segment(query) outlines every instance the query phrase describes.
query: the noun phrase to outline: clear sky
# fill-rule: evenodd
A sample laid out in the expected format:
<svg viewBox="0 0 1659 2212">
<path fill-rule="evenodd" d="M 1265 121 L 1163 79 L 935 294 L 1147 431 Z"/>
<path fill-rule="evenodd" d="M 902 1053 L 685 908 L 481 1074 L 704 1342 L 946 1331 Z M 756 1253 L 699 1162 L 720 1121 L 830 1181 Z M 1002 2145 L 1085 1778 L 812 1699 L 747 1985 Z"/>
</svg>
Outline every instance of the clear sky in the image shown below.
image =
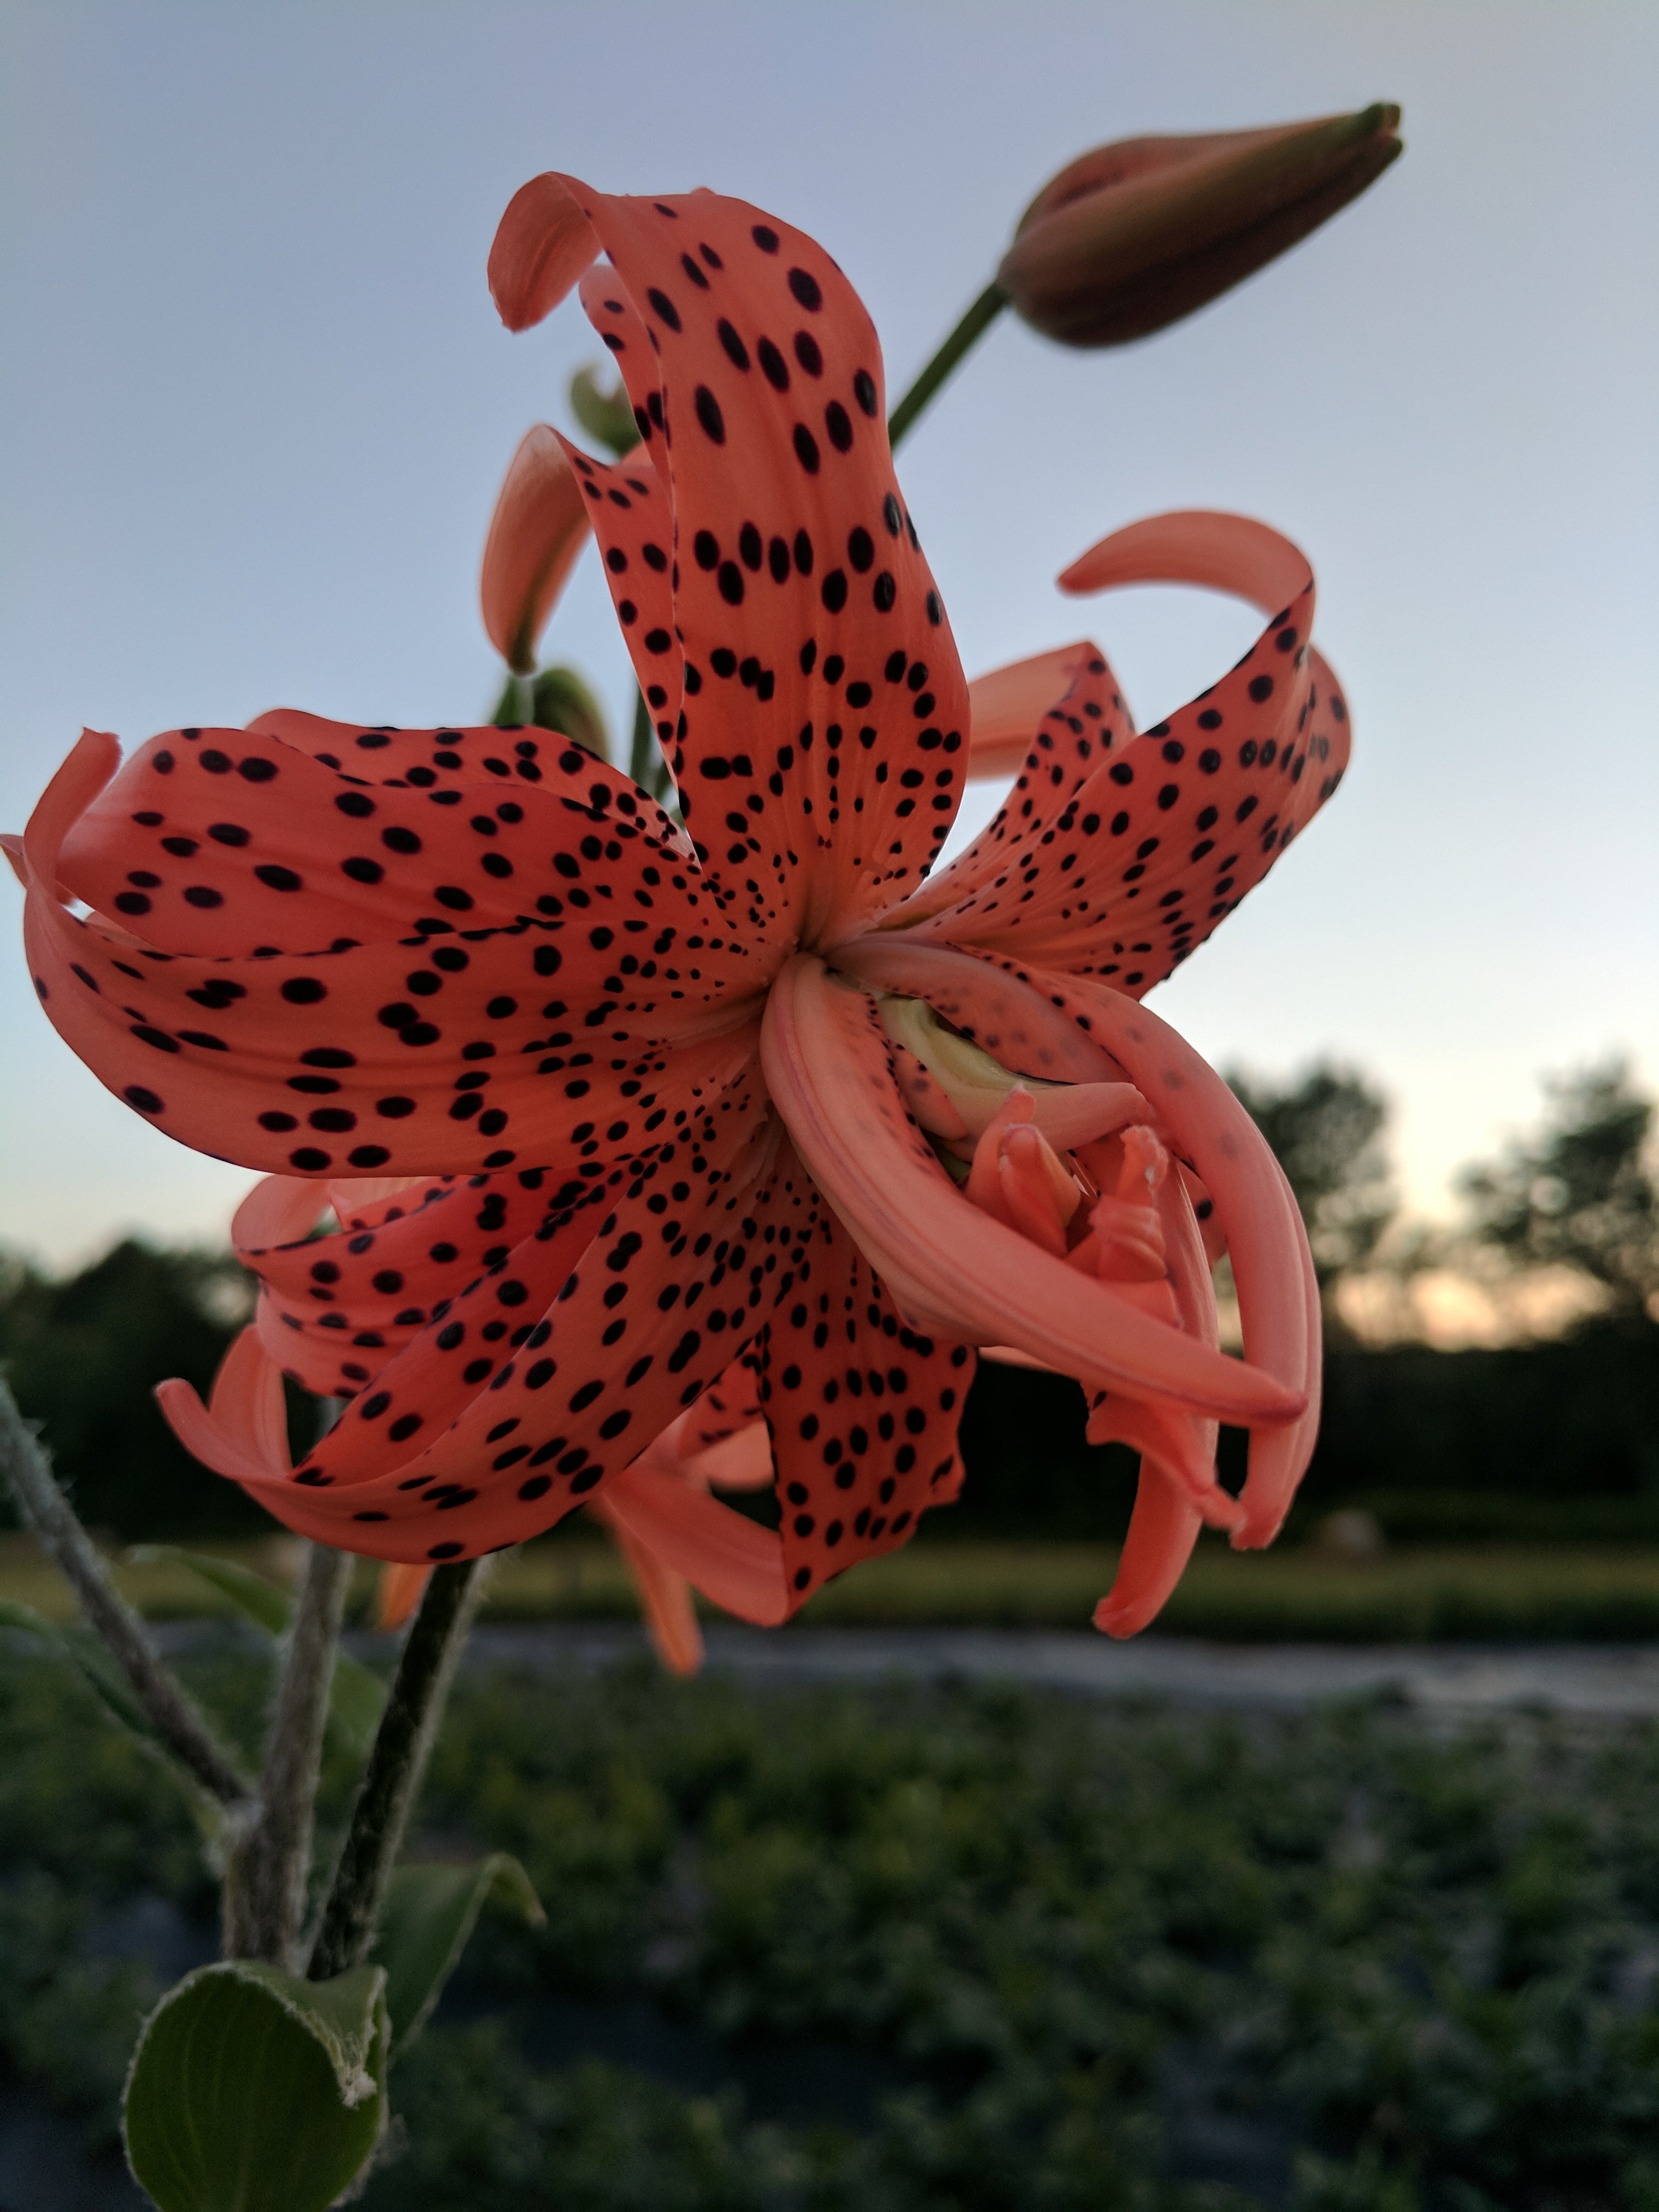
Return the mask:
<svg viewBox="0 0 1659 2212">
<path fill-rule="evenodd" d="M 1380 1079 L 1395 1103 L 1394 1143 L 1414 1205 L 1443 1209 L 1447 1174 L 1535 1111 L 1537 1074 L 1621 1047 L 1659 1084 L 1656 722 L 1648 662 L 1656 603 L 1659 9 L 1605 0 L 9 0 L 0 14 L 0 819 L 15 828 L 83 721 L 135 741 L 177 723 L 239 723 L 272 704 L 405 725 L 481 717 L 497 679 L 476 611 L 476 565 L 500 472 L 525 428 L 562 413 L 568 373 L 599 352 L 574 307 L 523 338 L 498 326 L 483 276 L 495 219 L 520 182 L 554 165 L 620 191 L 712 186 L 752 198 L 823 239 L 866 296 L 898 391 L 993 269 L 1016 214 L 1046 175 L 1089 144 L 1148 130 L 1243 126 L 1397 99 L 1408 153 L 1368 196 L 1293 255 L 1200 317 L 1123 353 L 1067 354 L 1005 319 L 910 441 L 901 471 L 970 672 L 1089 631 L 1108 649 L 1143 724 L 1199 690 L 1243 650 L 1253 618 L 1204 594 L 1143 591 L 1078 605 L 1052 590 L 1055 571 L 1115 524 L 1164 507 L 1216 505 L 1261 515 L 1304 545 L 1322 586 L 1318 633 L 1353 702 L 1357 760 L 1340 799 L 1156 1002 L 1214 1061 L 1276 1074 L 1334 1050 Z M 247 1175 L 184 1153 L 100 1090 L 34 1008 L 19 951 L 0 962 L 0 1239 L 67 1262 L 134 1224 L 170 1239 L 217 1234 Z M 548 641 L 623 708 L 627 666 L 591 559 Z"/>
</svg>

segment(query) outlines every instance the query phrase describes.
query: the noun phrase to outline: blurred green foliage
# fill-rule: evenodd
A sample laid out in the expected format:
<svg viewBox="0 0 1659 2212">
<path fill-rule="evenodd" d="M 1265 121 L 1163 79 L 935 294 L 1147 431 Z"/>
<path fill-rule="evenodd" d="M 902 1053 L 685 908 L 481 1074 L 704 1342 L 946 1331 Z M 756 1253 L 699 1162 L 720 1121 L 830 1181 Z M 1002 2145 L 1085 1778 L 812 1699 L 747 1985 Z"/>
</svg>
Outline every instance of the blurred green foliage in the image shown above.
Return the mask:
<svg viewBox="0 0 1659 2212">
<path fill-rule="evenodd" d="M 176 1443 L 153 1401 L 154 1385 L 172 1376 L 184 1376 L 204 1395 L 230 1339 L 252 1310 L 251 1281 L 228 1254 L 160 1249 L 129 1237 L 76 1276 L 49 1278 L 15 1256 L 0 1252 L 0 1364 L 25 1415 L 43 1425 L 46 1443 L 84 1524 L 130 1539 L 255 1534 L 271 1524 L 235 1487 L 195 1462 Z M 0 1492 L 0 1512 L 12 1526 L 10 1495 Z"/>
<path fill-rule="evenodd" d="M 453 1856 L 499 1847 L 519 1854 L 550 1909 L 544 1932 L 487 1920 L 432 2027 L 395 2082 L 405 2144 L 362 2199 L 384 2212 L 514 2212 L 528 2203 L 617 2212 L 1234 2212 L 1277 2204 L 1301 2212 L 1642 2212 L 1659 2200 L 1659 1732 L 1643 1725 L 1577 1730 L 1531 1716 L 1452 1731 L 1378 1705 L 1249 1721 L 969 1689 L 749 1692 L 714 1680 L 676 1685 L 641 1668 L 605 1677 L 464 1679 L 428 1782 L 417 1848 Z M 135 1892 L 163 1898 L 210 1943 L 210 1899 L 186 1814 L 74 1681 L 7 1648 L 0 1661 L 0 1937 L 10 1967 L 0 2049 L 14 2083 L 104 2130 L 149 1969 L 98 1947 Z"/>
</svg>

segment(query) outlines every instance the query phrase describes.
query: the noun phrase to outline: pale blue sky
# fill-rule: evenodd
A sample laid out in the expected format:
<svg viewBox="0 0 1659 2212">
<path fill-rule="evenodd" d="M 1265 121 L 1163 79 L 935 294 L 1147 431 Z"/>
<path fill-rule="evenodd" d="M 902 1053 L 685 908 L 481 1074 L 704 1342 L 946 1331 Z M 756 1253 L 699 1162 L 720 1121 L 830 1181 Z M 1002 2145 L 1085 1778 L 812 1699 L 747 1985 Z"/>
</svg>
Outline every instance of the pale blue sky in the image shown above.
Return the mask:
<svg viewBox="0 0 1659 2212">
<path fill-rule="evenodd" d="M 1646 5 L 1321 0 L 707 4 L 238 0 L 11 0 L 0 15 L 0 818 L 15 827 L 83 721 L 136 740 L 176 723 L 240 722 L 273 703 L 410 725 L 479 715 L 496 679 L 476 611 L 475 568 L 500 471 L 526 427 L 562 412 L 569 370 L 598 352 L 574 307 L 528 337 L 501 331 L 483 283 L 495 218 L 521 180 L 554 165 L 620 191 L 713 186 L 757 200 L 820 236 L 865 295 L 899 390 L 994 265 L 1014 216 L 1046 174 L 1089 144 L 1141 131 L 1245 125 L 1398 99 L 1409 151 L 1367 198 L 1295 254 L 1199 319 L 1123 354 L 1066 354 L 1005 320 L 912 439 L 901 470 L 970 671 L 1090 630 L 1112 655 L 1143 723 L 1199 689 L 1243 649 L 1251 617 L 1204 595 L 1140 592 L 1078 606 L 1053 592 L 1052 575 L 1109 526 L 1158 507 L 1213 504 L 1260 514 L 1300 540 L 1321 576 L 1320 638 L 1353 702 L 1357 761 L 1340 800 L 1156 1003 L 1216 1061 L 1283 1073 L 1322 1049 L 1357 1060 L 1394 1096 L 1395 1146 L 1416 1205 L 1443 1206 L 1445 1174 L 1534 1111 L 1536 1074 L 1622 1045 L 1658 1083 L 1656 726 L 1647 659 L 1656 598 L 1655 283 L 1659 12 Z M 172 1239 L 217 1232 L 247 1176 L 184 1153 L 101 1091 L 34 1009 L 19 952 L 0 962 L 5 1060 L 0 1238 L 66 1261 L 133 1224 Z M 597 574 L 580 575 L 549 642 L 623 705 L 626 668 Z"/>
</svg>

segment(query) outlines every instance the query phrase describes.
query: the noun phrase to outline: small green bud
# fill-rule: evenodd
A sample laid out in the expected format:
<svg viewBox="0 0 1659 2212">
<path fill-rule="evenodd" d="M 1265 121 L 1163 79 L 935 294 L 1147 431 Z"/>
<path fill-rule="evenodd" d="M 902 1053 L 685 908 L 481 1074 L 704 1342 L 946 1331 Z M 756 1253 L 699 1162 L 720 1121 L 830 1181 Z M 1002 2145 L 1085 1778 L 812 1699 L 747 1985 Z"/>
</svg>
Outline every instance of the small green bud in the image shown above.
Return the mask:
<svg viewBox="0 0 1659 2212">
<path fill-rule="evenodd" d="M 579 424 L 587 434 L 609 450 L 619 460 L 641 442 L 641 435 L 625 388 L 620 384 L 609 396 L 600 391 L 593 368 L 584 367 L 573 376 L 569 389 L 570 405 Z"/>
<path fill-rule="evenodd" d="M 541 672 L 531 688 L 532 708 L 531 720 L 534 726 L 561 733 L 600 759 L 609 762 L 610 748 L 603 709 L 589 688 L 572 669 L 556 665 Z"/>
</svg>

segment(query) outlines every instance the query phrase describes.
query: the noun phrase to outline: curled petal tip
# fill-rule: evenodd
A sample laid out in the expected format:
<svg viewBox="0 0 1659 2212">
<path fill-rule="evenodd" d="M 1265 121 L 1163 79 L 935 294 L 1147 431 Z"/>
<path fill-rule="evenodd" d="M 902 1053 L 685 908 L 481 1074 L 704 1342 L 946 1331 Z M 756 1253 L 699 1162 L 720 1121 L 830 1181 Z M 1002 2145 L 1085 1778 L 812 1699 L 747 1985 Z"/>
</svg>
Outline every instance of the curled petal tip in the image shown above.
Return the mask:
<svg viewBox="0 0 1659 2212">
<path fill-rule="evenodd" d="M 495 503 L 482 563 L 480 594 L 484 625 L 493 644 L 515 673 L 527 673 L 535 665 L 537 641 L 591 531 L 586 503 L 561 442 L 549 426 L 538 425 L 526 434 L 512 459 Z"/>
<path fill-rule="evenodd" d="M 1112 532 L 1073 562 L 1056 579 L 1060 589 L 1074 597 L 1132 584 L 1182 583 L 1225 592 L 1243 599 L 1270 617 L 1297 599 L 1312 583 L 1312 570 L 1305 555 L 1289 538 L 1253 519 L 1221 511 L 1186 509 L 1148 517 Z"/>
<path fill-rule="evenodd" d="M 514 331 L 528 329 L 545 318 L 562 300 L 597 256 L 599 246 L 592 224 L 563 178 L 546 172 L 529 181 L 514 194 L 501 218 L 489 253 L 488 271 L 490 291 L 504 325 Z"/>
<path fill-rule="evenodd" d="M 374 1612 L 374 1626 L 382 1632 L 388 1632 L 402 1626 L 414 1611 L 423 1593 L 432 1569 L 425 1564 L 386 1563 L 382 1565 L 377 1583 Z"/>
<path fill-rule="evenodd" d="M 51 781 L 30 817 L 21 842 L 27 867 L 43 888 L 56 890 L 59 854 L 72 826 L 114 775 L 121 760 L 119 741 L 112 735 L 86 728 Z"/>
</svg>

